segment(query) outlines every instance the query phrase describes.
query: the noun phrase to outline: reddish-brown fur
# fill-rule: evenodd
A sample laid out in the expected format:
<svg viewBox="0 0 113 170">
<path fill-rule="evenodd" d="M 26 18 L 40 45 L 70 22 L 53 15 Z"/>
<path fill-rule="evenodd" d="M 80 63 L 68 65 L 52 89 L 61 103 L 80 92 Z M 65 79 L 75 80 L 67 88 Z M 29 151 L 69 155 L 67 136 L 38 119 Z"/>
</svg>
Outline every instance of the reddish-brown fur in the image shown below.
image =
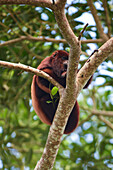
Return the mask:
<svg viewBox="0 0 113 170">
<path fill-rule="evenodd" d="M 58 98 L 57 102 L 51 103 L 47 103 L 47 101 L 51 101 L 50 92 L 53 87 L 53 85 L 45 79 L 35 75 L 34 74 L 31 89 L 32 103 L 35 111 L 41 120 L 43 122 L 49 125 L 51 125 L 56 111 L 58 104 L 59 100 Z M 38 69 L 39 69 L 47 73 L 58 82 L 65 88 L 66 86 L 66 75 L 68 59 L 69 54 L 66 51 L 60 50 L 56 51 L 51 55 L 51 56 L 44 59 L 38 67 Z M 69 117 L 64 133 L 67 134 L 72 132 L 77 127 L 79 118 L 79 106 L 77 100 L 72 111 Z M 85 88 L 90 84 L 90 78 L 89 80 Z M 60 95 L 58 94 L 57 94 L 58 96 Z"/>
</svg>

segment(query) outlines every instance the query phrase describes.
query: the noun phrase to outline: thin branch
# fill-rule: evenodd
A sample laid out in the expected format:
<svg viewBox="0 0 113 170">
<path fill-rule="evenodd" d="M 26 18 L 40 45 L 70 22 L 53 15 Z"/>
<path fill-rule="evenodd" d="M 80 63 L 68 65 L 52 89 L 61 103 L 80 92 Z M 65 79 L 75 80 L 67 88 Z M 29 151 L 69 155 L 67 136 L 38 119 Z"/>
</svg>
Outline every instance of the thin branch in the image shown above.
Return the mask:
<svg viewBox="0 0 113 170">
<path fill-rule="evenodd" d="M 99 116 L 103 115 L 104 116 L 113 117 L 113 111 L 106 111 L 102 110 L 104 111 L 100 110 L 92 110 L 92 114 L 99 115 Z"/>
<path fill-rule="evenodd" d="M 113 130 L 113 124 L 102 116 L 99 116 L 99 119 L 104 122 L 107 126 Z"/>
<path fill-rule="evenodd" d="M 62 39 L 61 40 L 57 40 L 53 38 L 37 37 L 38 38 L 28 35 L 30 36 L 22 36 L 19 38 L 13 39 L 0 44 L 0 47 L 12 44 L 14 43 L 14 44 L 24 40 L 28 40 L 31 41 L 29 40 L 34 41 L 38 41 L 42 42 L 40 41 L 45 42 L 49 42 L 62 43 L 66 43 L 66 40 Z"/>
<path fill-rule="evenodd" d="M 93 3 L 93 0 L 87 0 L 87 2 L 90 8 L 92 14 L 96 23 L 97 29 L 99 33 L 101 38 L 105 41 L 109 40 L 108 39 L 107 35 L 104 33 L 100 20 L 97 14 L 97 11 Z"/>
<path fill-rule="evenodd" d="M 81 43 L 83 44 L 86 43 L 84 44 L 91 43 L 104 43 L 104 40 L 102 39 L 89 39 L 85 40 L 81 40 Z"/>
<path fill-rule="evenodd" d="M 93 110 L 88 108 L 88 107 L 81 106 L 82 109 L 91 113 L 94 115 L 102 116 L 100 115 L 104 116 L 111 117 L 113 117 L 113 111 L 111 111 L 99 110 L 93 109 Z"/>
<path fill-rule="evenodd" d="M 32 1 L 28 0 L 0 0 L 0 5 L 5 5 L 16 4 L 20 4 L 18 5 L 23 4 L 32 5 L 36 6 L 47 7 L 51 9 L 54 7 L 54 6 L 51 0 L 30 0 Z"/>
<path fill-rule="evenodd" d="M 81 31 L 79 36 L 78 38 L 79 42 L 85 30 L 88 25 L 88 22 L 84 27 L 82 31 Z"/>
<path fill-rule="evenodd" d="M 25 64 L 17 63 L 19 64 L 15 63 L 8 62 L 2 61 L 0 59 L 0 67 L 4 67 L 18 70 L 29 72 L 37 75 L 46 79 L 54 85 L 58 87 L 60 91 L 59 92 L 61 91 L 63 87 L 55 80 L 46 73 L 40 70 L 33 68 L 29 66 L 23 65 Z"/>
<path fill-rule="evenodd" d="M 0 25 L 3 27 L 7 29 L 8 27 L 4 24 L 1 22 L 0 21 Z"/>
<path fill-rule="evenodd" d="M 103 5 L 105 13 L 106 21 L 108 29 L 108 35 L 110 39 L 111 36 L 111 22 L 108 10 L 107 4 L 107 0 L 103 0 Z"/>
<path fill-rule="evenodd" d="M 13 39 L 0 44 L 0 48 L 1 47 L 8 45 L 14 44 L 20 42 L 24 40 L 35 41 L 46 42 L 61 43 L 66 43 L 68 42 L 64 39 L 62 39 L 58 40 L 53 38 L 39 37 L 34 37 L 30 35 L 28 36 L 22 36 L 19 38 Z M 91 40 L 93 39 L 89 39 L 87 40 L 81 40 L 81 42 L 82 44 L 87 43 L 103 43 L 104 42 L 103 39 L 99 39 Z"/>
</svg>

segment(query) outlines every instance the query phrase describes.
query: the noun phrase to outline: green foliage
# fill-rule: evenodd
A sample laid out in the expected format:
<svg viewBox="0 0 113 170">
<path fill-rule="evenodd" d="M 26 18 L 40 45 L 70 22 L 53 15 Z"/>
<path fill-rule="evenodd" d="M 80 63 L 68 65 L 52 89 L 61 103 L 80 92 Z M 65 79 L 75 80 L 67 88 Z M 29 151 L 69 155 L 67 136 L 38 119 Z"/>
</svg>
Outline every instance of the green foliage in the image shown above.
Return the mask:
<svg viewBox="0 0 113 170">
<path fill-rule="evenodd" d="M 31 96 L 30 91 L 32 79 L 32 75 L 28 73 L 4 68 L 0 68 L 0 168 L 3 169 L 27 169 L 25 168 L 33 169 L 40 158 L 47 138 L 49 127 L 41 122 L 33 109 L 31 102 Z M 54 167 L 55 170 L 63 170 L 61 169 L 69 170 L 82 169 L 86 170 L 89 169 L 100 170 L 102 169 L 107 170 L 113 168 L 113 130 L 103 122 L 96 115 L 90 116 L 91 110 L 95 107 L 100 110 L 113 111 L 113 73 L 112 75 L 113 66 L 112 62 L 108 59 L 100 66 L 93 77 L 93 81 L 89 89 L 82 91 L 78 99 L 80 107 L 80 121 L 81 125 L 70 135 L 64 135 L 60 147 Z M 55 38 L 53 39 L 63 38 L 57 26 L 53 12 L 47 8 L 43 8 L 25 5 L 4 5 L 0 7 L 0 43 L 4 43 L 8 41 L 30 35 L 34 37 L 38 37 L 43 36 L 47 38 Z M 69 50 L 68 44 L 39 41 L 22 40 L 17 42 L 6 45 L 0 46 L 0 60 L 8 61 L 17 63 L 19 62 L 36 68 L 45 57 L 50 55 L 55 50 L 60 49 Z M 66 4 L 65 12 L 71 26 L 77 37 L 84 26 L 84 22 L 77 18 L 83 16 L 84 13 L 90 14 L 88 5 L 85 1 L 73 0 L 71 4 Z M 95 25 L 89 23 L 89 26 L 84 33 L 83 37 L 86 39 L 100 38 Z M 99 0 L 98 2 L 94 0 L 94 4 L 97 3 L 101 6 L 97 11 L 104 29 L 107 27 L 106 20 L 102 3 L 104 1 Z M 82 51 L 88 52 L 92 53 L 91 49 L 91 44 L 82 44 Z M 58 90 L 55 86 L 51 92 L 51 99 L 56 100 Z M 110 19 L 112 20 L 112 5 L 109 0 L 108 6 Z M 113 123 L 113 117 L 104 117 L 112 123 Z M 99 48 L 103 43 L 94 44 L 95 48 Z M 80 67 L 84 62 L 81 55 Z M 113 26 L 111 26 L 111 31 L 113 35 Z M 102 83 L 98 84 L 98 80 L 100 83 L 102 79 Z"/>
<path fill-rule="evenodd" d="M 57 94 L 58 90 L 58 88 L 57 87 L 53 87 L 51 91 L 51 95 L 54 96 Z"/>
</svg>

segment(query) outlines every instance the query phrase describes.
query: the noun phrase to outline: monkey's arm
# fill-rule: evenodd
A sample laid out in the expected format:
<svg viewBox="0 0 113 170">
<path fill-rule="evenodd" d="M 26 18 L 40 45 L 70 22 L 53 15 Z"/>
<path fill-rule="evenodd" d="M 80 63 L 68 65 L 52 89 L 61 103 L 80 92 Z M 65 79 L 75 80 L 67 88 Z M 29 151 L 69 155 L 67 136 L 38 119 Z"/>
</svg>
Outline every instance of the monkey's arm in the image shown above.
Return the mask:
<svg viewBox="0 0 113 170">
<path fill-rule="evenodd" d="M 32 104 L 35 111 L 42 122 L 47 124 L 50 125 L 51 125 L 51 122 L 50 121 L 46 116 L 43 111 L 41 107 L 40 101 L 41 99 L 37 97 L 37 94 L 35 93 L 39 93 L 38 95 L 40 96 L 40 92 L 41 93 L 38 87 L 38 91 L 35 89 L 37 89 L 36 78 L 36 74 L 35 76 L 34 74 L 33 79 L 31 87 L 31 90 Z"/>
<path fill-rule="evenodd" d="M 39 88 L 45 92 L 50 94 L 52 86 L 53 87 L 53 85 L 50 84 L 50 82 L 47 80 L 41 77 L 38 76 L 36 77 L 36 82 Z M 53 73 L 52 70 L 48 68 L 45 68 L 45 69 L 40 69 L 51 76 L 51 77 L 53 77 Z M 51 85 L 51 86 L 50 86 Z"/>
</svg>

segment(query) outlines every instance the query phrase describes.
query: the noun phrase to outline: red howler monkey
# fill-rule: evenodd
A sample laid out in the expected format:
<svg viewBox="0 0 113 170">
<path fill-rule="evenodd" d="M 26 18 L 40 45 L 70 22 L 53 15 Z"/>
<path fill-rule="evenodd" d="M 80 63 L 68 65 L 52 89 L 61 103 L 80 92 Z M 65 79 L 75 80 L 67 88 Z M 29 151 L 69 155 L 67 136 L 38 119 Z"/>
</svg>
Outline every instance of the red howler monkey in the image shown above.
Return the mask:
<svg viewBox="0 0 113 170">
<path fill-rule="evenodd" d="M 31 89 L 32 103 L 35 111 L 39 117 L 41 121 L 49 125 L 51 125 L 57 108 L 59 101 L 59 99 L 53 103 L 49 103 L 46 101 L 51 101 L 50 91 L 54 86 L 47 80 L 41 77 L 34 75 L 33 78 Z M 43 71 L 47 73 L 65 88 L 66 86 L 66 77 L 68 58 L 69 54 L 66 51 L 60 50 L 56 51 L 51 55 L 51 56 L 44 59 L 38 67 L 38 69 Z M 77 100 L 72 111 L 68 119 L 67 125 L 66 125 L 64 133 L 67 134 L 72 132 L 77 126 L 79 118 L 79 106 Z M 91 81 L 92 78 L 92 76 L 84 87 L 85 88 L 87 88 Z M 57 94 L 58 96 L 60 95 L 58 94 Z"/>
</svg>

